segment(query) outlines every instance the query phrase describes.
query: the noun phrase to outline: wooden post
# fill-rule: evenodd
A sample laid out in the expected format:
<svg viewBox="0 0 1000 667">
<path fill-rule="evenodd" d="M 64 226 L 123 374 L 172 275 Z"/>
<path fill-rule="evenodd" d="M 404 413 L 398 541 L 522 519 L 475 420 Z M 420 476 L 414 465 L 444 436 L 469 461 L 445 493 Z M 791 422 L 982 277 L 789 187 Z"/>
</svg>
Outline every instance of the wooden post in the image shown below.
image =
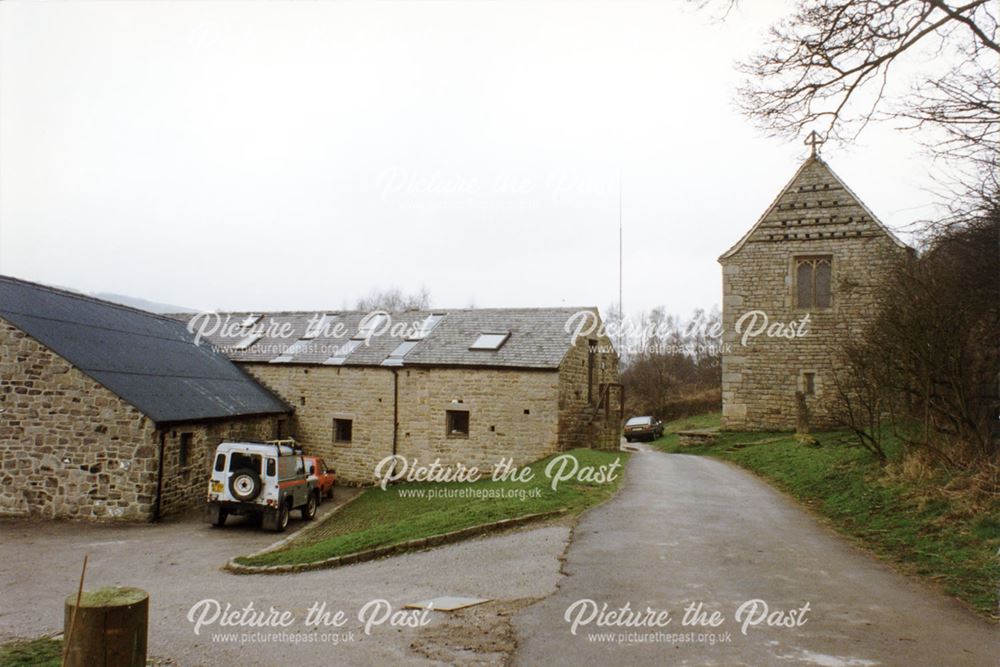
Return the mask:
<svg viewBox="0 0 1000 667">
<path fill-rule="evenodd" d="M 70 639 L 65 651 L 64 667 L 145 667 L 147 655 L 147 642 L 149 599 L 148 593 L 138 588 L 104 588 L 94 591 L 84 592 L 77 607 L 77 595 L 69 595 L 65 602 L 64 621 L 65 635 Z"/>
</svg>

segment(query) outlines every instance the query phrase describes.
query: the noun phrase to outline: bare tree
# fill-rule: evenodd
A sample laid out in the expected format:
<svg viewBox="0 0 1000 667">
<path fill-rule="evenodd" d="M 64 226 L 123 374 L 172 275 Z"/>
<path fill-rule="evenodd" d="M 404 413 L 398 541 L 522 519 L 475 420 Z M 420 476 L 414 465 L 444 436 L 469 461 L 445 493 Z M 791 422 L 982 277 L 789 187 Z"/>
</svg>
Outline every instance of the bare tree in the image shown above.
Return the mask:
<svg viewBox="0 0 1000 667">
<path fill-rule="evenodd" d="M 721 353 L 718 340 L 712 337 L 711 331 L 721 317 L 716 308 L 709 312 L 697 309 L 687 321 L 666 313 L 662 305 L 633 319 L 637 326 L 624 328 L 624 347 L 630 354 L 623 358 L 622 381 L 624 385 L 628 410 L 633 414 L 651 414 L 666 419 L 718 410 L 721 404 Z"/>
<path fill-rule="evenodd" d="M 421 287 L 419 291 L 409 294 L 404 294 L 400 288 L 394 287 L 383 290 L 373 290 L 365 297 L 358 299 L 356 303 L 356 309 L 364 311 L 384 310 L 392 312 L 413 309 L 423 310 L 430 307 L 430 291 L 425 287 Z"/>
<path fill-rule="evenodd" d="M 870 340 L 866 337 L 859 340 L 846 339 L 833 375 L 834 403 L 834 419 L 854 434 L 858 445 L 872 453 L 880 462 L 885 463 L 888 458 L 883 445 L 887 433 L 887 420 L 891 411 L 891 402 L 894 396 L 887 377 L 892 367 L 887 363 L 882 350 L 870 344 Z"/>
<path fill-rule="evenodd" d="M 852 139 L 868 122 L 878 119 L 894 119 L 909 127 L 934 127 L 944 130 L 946 139 L 933 138 L 935 154 L 971 160 L 995 168 L 1000 140 L 1000 102 L 997 67 L 1000 54 L 994 0 L 975 0 L 953 3 L 948 0 L 800 0 L 793 15 L 771 27 L 766 47 L 740 66 L 748 78 L 739 93 L 743 112 L 776 135 L 795 136 L 812 126 L 834 139 Z M 910 93 L 886 97 L 890 77 L 899 77 L 897 63 L 932 50 L 939 59 L 952 65 L 945 73 L 928 72 L 913 83 Z M 726 0 L 725 6 L 730 9 L 739 0 Z"/>
<path fill-rule="evenodd" d="M 924 451 L 948 467 L 980 468 L 1000 462 L 1000 433 L 997 429 L 997 416 L 1000 412 L 1000 285 L 1000 201 L 994 200 L 992 211 L 949 228 L 933 238 L 926 252 L 912 261 L 902 262 L 883 286 L 880 308 L 868 321 L 860 337 L 844 340 L 836 381 L 841 420 L 856 433 L 862 445 L 879 455 L 884 425 L 889 424 L 910 449 Z"/>
</svg>

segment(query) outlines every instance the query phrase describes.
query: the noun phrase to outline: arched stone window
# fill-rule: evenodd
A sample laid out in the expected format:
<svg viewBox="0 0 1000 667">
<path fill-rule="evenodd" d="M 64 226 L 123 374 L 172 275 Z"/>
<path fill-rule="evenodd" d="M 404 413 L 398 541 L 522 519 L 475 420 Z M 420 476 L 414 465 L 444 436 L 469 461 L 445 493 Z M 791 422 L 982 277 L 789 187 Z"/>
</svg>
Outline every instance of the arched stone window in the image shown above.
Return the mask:
<svg viewBox="0 0 1000 667">
<path fill-rule="evenodd" d="M 821 256 L 796 257 L 794 265 L 795 269 L 795 287 L 796 307 L 806 309 L 822 309 L 831 307 L 832 295 L 832 256 Z"/>
</svg>

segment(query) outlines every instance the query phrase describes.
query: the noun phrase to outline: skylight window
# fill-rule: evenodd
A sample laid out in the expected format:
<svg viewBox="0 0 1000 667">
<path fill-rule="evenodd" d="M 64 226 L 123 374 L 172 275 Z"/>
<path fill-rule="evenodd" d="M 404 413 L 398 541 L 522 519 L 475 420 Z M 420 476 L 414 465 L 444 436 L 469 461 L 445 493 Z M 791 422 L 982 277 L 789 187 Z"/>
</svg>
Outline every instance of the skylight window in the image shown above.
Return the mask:
<svg viewBox="0 0 1000 667">
<path fill-rule="evenodd" d="M 482 333 L 469 348 L 471 350 L 497 350 L 506 342 L 510 335 L 509 331 L 504 333 Z"/>
<path fill-rule="evenodd" d="M 302 339 L 292 344 L 279 356 L 270 360 L 270 363 L 285 363 L 293 361 L 295 356 L 307 350 L 310 344 L 308 340 Z"/>
<path fill-rule="evenodd" d="M 379 331 L 383 324 L 387 323 L 389 316 L 384 313 L 373 313 L 368 315 L 363 319 L 358 331 L 356 338 L 367 338 Z"/>
<path fill-rule="evenodd" d="M 264 336 L 261 334 L 255 334 L 247 337 L 235 344 L 232 349 L 241 351 L 246 350 L 262 338 Z"/>
<path fill-rule="evenodd" d="M 425 318 L 418 329 L 414 333 L 409 340 L 420 340 L 427 336 L 444 318 L 444 314 L 431 314 Z"/>
<path fill-rule="evenodd" d="M 324 314 L 320 319 L 310 323 L 306 331 L 301 338 L 304 340 L 311 340 L 321 335 L 330 335 L 332 327 L 337 318 L 337 315 Z"/>
<path fill-rule="evenodd" d="M 253 315 L 251 314 L 242 321 L 240 326 L 243 328 L 248 328 L 259 322 L 263 315 Z"/>
<path fill-rule="evenodd" d="M 335 354 L 325 361 L 324 364 L 329 365 L 339 365 L 343 364 L 348 356 L 359 346 L 364 342 L 361 340 L 352 339 L 345 342 L 335 353 Z"/>
<path fill-rule="evenodd" d="M 415 347 L 418 343 L 418 341 L 404 341 L 398 345 L 382 363 L 383 366 L 401 366 L 403 363 L 403 357 Z"/>
</svg>

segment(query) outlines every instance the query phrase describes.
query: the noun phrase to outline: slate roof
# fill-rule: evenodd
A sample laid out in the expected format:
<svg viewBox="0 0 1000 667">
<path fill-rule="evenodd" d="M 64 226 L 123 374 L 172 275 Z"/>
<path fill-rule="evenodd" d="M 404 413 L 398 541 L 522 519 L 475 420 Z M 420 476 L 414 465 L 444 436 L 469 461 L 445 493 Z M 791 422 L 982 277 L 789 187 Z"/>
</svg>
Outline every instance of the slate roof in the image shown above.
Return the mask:
<svg viewBox="0 0 1000 667">
<path fill-rule="evenodd" d="M 529 309 L 461 309 L 413 310 L 391 313 L 386 330 L 380 335 L 373 335 L 344 358 L 343 366 L 381 366 L 394 350 L 430 315 L 443 315 L 438 324 L 409 350 L 399 364 L 406 367 L 441 366 L 557 369 L 572 345 L 572 333 L 566 331 L 567 321 L 582 311 L 596 312 L 596 308 L 533 308 Z M 197 325 L 205 324 L 206 337 L 236 362 L 324 364 L 350 339 L 358 334 L 359 326 L 367 311 L 324 311 L 255 313 L 239 312 L 204 315 Z M 325 335 L 320 335 L 297 346 L 283 363 L 274 361 L 308 331 L 310 318 L 325 315 L 335 316 Z M 473 344 L 482 333 L 510 333 L 509 337 L 498 350 L 471 350 Z M 246 350 L 232 349 L 235 343 L 257 333 L 264 335 Z M 237 326 L 249 317 L 261 317 L 258 322 L 245 328 Z M 283 326 L 289 335 L 284 337 L 279 335 Z M 176 315 L 187 320 L 190 315 Z"/>
<path fill-rule="evenodd" d="M 206 419 L 290 412 L 290 408 L 209 344 L 196 345 L 192 334 L 176 319 L 161 316 L 81 295 L 0 275 L 0 316 L 65 359 L 157 423 L 192 421 Z"/>
</svg>

